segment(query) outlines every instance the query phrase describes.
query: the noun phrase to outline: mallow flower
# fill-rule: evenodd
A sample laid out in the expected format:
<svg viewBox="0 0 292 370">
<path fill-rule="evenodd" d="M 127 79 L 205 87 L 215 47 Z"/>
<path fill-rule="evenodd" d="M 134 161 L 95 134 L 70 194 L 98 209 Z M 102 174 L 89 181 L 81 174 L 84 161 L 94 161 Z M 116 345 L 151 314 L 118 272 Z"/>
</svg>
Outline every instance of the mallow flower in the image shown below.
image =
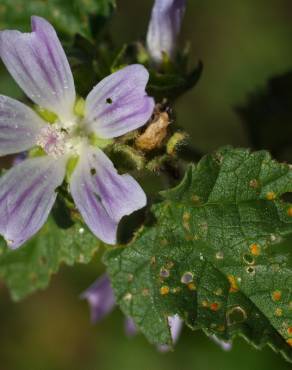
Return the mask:
<svg viewBox="0 0 292 370">
<path fill-rule="evenodd" d="M 146 40 L 148 52 L 153 60 L 158 64 L 163 61 L 163 55 L 165 54 L 170 58 L 172 58 L 175 51 L 177 38 L 180 31 L 182 19 L 185 11 L 186 4 L 186 0 L 155 0 L 150 19 Z"/>
<path fill-rule="evenodd" d="M 85 100 L 82 109 L 76 107 L 77 100 L 71 68 L 53 26 L 41 17 L 32 16 L 32 33 L 24 33 L 14 30 L 7 30 L 0 32 L 0 56 L 9 72 L 28 97 L 37 105 L 48 112 L 53 112 L 55 118 L 48 122 L 33 110 L 22 103 L 8 97 L 0 95 L 0 156 L 18 153 L 37 147 L 41 149 L 42 155 L 22 161 L 3 175 L 0 180 L 0 231 L 11 248 L 17 248 L 36 233 L 45 222 L 57 196 L 56 190 L 63 182 L 67 174 L 70 191 L 76 206 L 90 230 L 100 239 L 109 244 L 115 244 L 117 227 L 121 218 L 146 205 L 146 196 L 137 182 L 130 175 L 120 175 L 102 149 L 112 138 L 120 136 L 145 124 L 151 116 L 154 106 L 154 100 L 146 94 L 145 89 L 148 79 L 148 73 L 142 65 L 131 65 L 120 70 L 105 78 L 94 87 Z"/>
</svg>

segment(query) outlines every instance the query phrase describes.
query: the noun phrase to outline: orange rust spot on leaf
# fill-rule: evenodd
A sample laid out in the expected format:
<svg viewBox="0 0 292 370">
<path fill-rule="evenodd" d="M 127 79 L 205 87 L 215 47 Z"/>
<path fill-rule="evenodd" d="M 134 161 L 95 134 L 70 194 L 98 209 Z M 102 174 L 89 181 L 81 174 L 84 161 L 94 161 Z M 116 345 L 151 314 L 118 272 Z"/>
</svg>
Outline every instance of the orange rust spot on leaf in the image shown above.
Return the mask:
<svg viewBox="0 0 292 370">
<path fill-rule="evenodd" d="M 283 315 L 283 312 L 281 308 L 277 308 L 275 311 L 275 316 L 280 317 Z"/>
<path fill-rule="evenodd" d="M 171 261 L 167 261 L 166 266 L 169 270 L 170 269 L 174 266 L 174 263 Z"/>
<path fill-rule="evenodd" d="M 209 305 L 208 301 L 204 300 L 201 302 L 201 305 L 206 308 L 207 307 L 209 307 Z"/>
<path fill-rule="evenodd" d="M 292 335 L 292 326 L 287 328 L 287 333 L 290 335 Z"/>
<path fill-rule="evenodd" d="M 165 295 L 169 294 L 169 292 L 170 290 L 168 286 L 162 286 L 160 289 L 160 293 L 161 295 Z"/>
<path fill-rule="evenodd" d="M 275 290 L 272 294 L 272 299 L 275 301 L 280 301 L 282 296 L 282 292 L 277 290 L 276 292 Z"/>
<path fill-rule="evenodd" d="M 249 183 L 250 187 L 254 188 L 258 188 L 259 187 L 259 183 L 257 179 L 251 179 Z"/>
<path fill-rule="evenodd" d="M 191 282 L 193 283 L 190 283 L 187 285 L 189 290 L 194 291 L 197 289 L 195 283 Z"/>
<path fill-rule="evenodd" d="M 276 199 L 276 194 L 273 192 L 268 192 L 266 195 L 266 199 L 271 201 Z"/>
<path fill-rule="evenodd" d="M 292 207 L 289 207 L 287 213 L 289 217 L 292 217 Z"/>
<path fill-rule="evenodd" d="M 230 285 L 230 287 L 229 292 L 233 293 L 238 292 L 239 289 L 235 278 L 233 275 L 228 275 L 228 277 L 227 277 L 229 281 Z"/>
<path fill-rule="evenodd" d="M 184 212 L 183 216 L 183 220 L 184 222 L 188 222 L 190 220 L 191 216 L 192 215 L 188 212 Z"/>
<path fill-rule="evenodd" d="M 287 344 L 291 347 L 292 347 L 292 338 L 290 338 L 287 340 Z"/>
<path fill-rule="evenodd" d="M 217 302 L 213 302 L 215 303 L 210 304 L 210 309 L 215 312 L 218 311 L 219 307 L 219 304 Z"/>
<path fill-rule="evenodd" d="M 255 256 L 259 256 L 261 252 L 261 249 L 260 245 L 259 245 L 255 243 L 250 246 L 250 250 L 251 254 Z"/>
<path fill-rule="evenodd" d="M 191 198 L 192 202 L 197 203 L 201 202 L 200 201 L 200 197 L 196 195 L 192 195 Z"/>
<path fill-rule="evenodd" d="M 191 217 L 191 214 L 188 212 L 184 212 L 183 215 L 183 226 L 189 233 L 190 231 L 190 226 L 189 222 Z"/>
</svg>

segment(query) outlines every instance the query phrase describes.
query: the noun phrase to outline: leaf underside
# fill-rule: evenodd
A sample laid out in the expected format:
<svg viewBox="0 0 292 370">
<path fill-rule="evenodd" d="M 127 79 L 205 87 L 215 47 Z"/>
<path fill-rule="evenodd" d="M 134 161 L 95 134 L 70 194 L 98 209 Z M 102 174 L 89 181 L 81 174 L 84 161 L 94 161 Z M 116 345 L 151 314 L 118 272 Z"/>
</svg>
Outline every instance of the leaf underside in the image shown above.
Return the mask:
<svg viewBox="0 0 292 370">
<path fill-rule="evenodd" d="M 208 334 L 214 334 L 222 340 L 230 340 L 236 335 L 241 335 L 258 348 L 268 344 L 292 361 L 292 273 L 290 256 L 278 252 L 279 243 L 292 233 L 292 206 L 280 199 L 282 195 L 292 191 L 292 169 L 286 164 L 280 164 L 272 160 L 267 152 L 262 151 L 250 154 L 249 150 L 225 148 L 215 154 L 204 157 L 196 166 L 190 166 L 182 183 L 177 187 L 162 194 L 163 200 L 152 208 L 156 222 L 142 228 L 129 247 L 118 247 L 106 253 L 105 259 L 118 302 L 127 316 L 131 316 L 150 342 L 157 344 L 172 344 L 167 319 L 169 315 L 178 314 L 191 329 L 202 329 Z"/>
</svg>

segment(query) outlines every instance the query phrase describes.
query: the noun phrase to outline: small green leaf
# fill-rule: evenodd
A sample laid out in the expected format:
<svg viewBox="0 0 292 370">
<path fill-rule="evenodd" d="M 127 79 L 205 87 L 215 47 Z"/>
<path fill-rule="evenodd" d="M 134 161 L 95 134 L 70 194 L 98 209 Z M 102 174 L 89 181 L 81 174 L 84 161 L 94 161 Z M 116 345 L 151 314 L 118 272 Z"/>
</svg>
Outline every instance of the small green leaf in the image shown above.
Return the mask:
<svg viewBox="0 0 292 370">
<path fill-rule="evenodd" d="M 0 239 L 0 278 L 4 280 L 14 300 L 19 300 L 23 298 L 27 295 L 39 289 L 43 289 L 47 287 L 49 283 L 51 275 L 57 272 L 61 264 L 72 265 L 76 263 L 88 263 L 93 257 L 101 243 L 82 225 L 77 223 L 70 227 L 65 229 L 58 228 L 53 219 L 49 219 L 45 225 L 35 237 L 17 250 L 10 250 L 4 241 Z"/>
<path fill-rule="evenodd" d="M 286 164 L 280 164 L 272 160 L 267 152 L 258 152 L 251 154 L 248 150 L 224 148 L 215 154 L 206 156 L 195 166 L 190 166 L 182 183 L 178 187 L 162 193 L 164 200 L 152 208 L 155 218 L 152 224 L 141 229 L 130 246 L 117 248 L 106 253 L 105 259 L 118 302 L 127 316 L 131 316 L 140 329 L 153 344 L 171 343 L 167 319 L 169 315 L 178 314 L 193 329 L 203 329 L 209 334 L 215 334 L 223 340 L 230 340 L 239 333 L 258 348 L 268 344 L 292 362 L 292 268 L 288 256 L 276 250 L 284 236 L 292 236 L 292 206 L 280 199 L 281 195 L 292 191 L 292 169 Z"/>
<path fill-rule="evenodd" d="M 54 0 L 50 1 L 44 0 L 13 0 L 2 0 L 0 6 L 0 12 L 1 16 L 0 25 L 0 29 L 7 28 L 25 29 L 29 30 L 29 20 L 32 15 L 36 15 L 41 16 L 53 23 L 57 30 L 65 35 L 73 35 L 77 33 L 87 36 L 91 35 L 90 27 L 91 23 L 97 28 L 97 23 L 110 16 L 115 6 L 115 0 Z"/>
</svg>

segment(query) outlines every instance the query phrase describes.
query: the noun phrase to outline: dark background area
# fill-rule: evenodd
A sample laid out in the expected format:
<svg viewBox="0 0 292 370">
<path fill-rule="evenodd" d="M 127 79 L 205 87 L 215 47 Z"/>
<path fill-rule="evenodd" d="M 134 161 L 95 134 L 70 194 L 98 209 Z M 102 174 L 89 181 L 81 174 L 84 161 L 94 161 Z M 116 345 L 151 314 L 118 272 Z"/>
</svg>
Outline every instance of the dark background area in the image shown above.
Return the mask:
<svg viewBox="0 0 292 370">
<path fill-rule="evenodd" d="M 12 303 L 7 290 L 4 286 L 0 286 L 0 370 L 114 370 L 118 369 L 137 370 L 234 370 L 289 370 L 291 366 L 269 348 L 257 351 L 240 338 L 235 339 L 233 351 L 225 353 L 201 332 L 192 332 L 185 328 L 174 353 L 160 354 L 141 336 L 129 339 L 124 336 L 122 314 L 117 310 L 103 322 L 94 326 L 90 324 L 88 308 L 85 302 L 79 299 L 79 295 L 102 271 L 97 259 L 88 265 L 71 268 L 63 267 L 58 275 L 53 277 L 50 287 L 46 291 L 35 294 L 20 303 Z M 204 153 L 227 144 L 235 146 L 250 146 L 249 135 L 234 107 L 245 105 L 249 94 L 265 88 L 268 79 L 276 75 L 280 75 L 292 69 L 292 4 L 290 0 L 249 0 L 239 1 L 189 0 L 181 37 L 182 42 L 189 41 L 192 47 L 192 60 L 194 64 L 200 59 L 204 62 L 203 76 L 197 86 L 180 98 L 176 105 L 178 122 L 190 134 L 193 145 Z M 152 0 L 117 0 L 118 8 L 112 20 L 112 36 L 119 45 L 145 36 Z M 20 92 L 7 72 L 0 68 L 0 93 L 20 98 Z M 274 124 L 275 132 L 281 128 Z"/>
</svg>

